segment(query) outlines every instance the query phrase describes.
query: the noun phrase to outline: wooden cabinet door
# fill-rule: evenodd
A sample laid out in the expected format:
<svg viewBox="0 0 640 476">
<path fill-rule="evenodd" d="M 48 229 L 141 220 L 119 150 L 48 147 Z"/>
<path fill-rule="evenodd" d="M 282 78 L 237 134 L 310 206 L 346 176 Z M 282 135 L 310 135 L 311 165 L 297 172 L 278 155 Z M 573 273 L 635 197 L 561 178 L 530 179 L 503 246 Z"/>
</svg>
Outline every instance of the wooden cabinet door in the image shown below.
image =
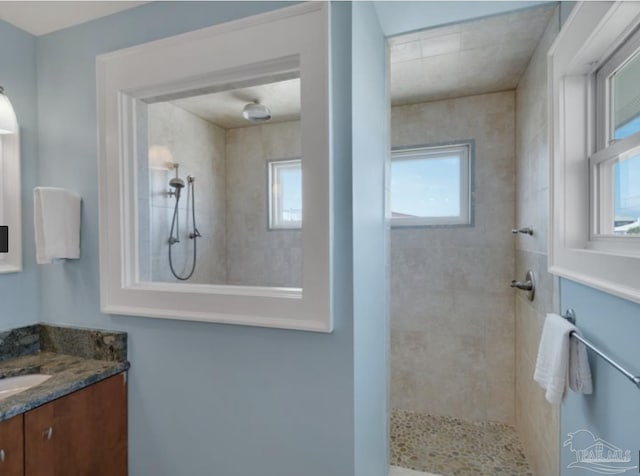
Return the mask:
<svg viewBox="0 0 640 476">
<path fill-rule="evenodd" d="M 0 475 L 5 476 L 24 476 L 24 470 L 23 433 L 23 415 L 20 415 L 0 423 Z"/>
<path fill-rule="evenodd" d="M 124 373 L 107 379 L 44 405 L 25 414 L 25 476 L 127 476 L 127 411 L 126 378 Z"/>
</svg>

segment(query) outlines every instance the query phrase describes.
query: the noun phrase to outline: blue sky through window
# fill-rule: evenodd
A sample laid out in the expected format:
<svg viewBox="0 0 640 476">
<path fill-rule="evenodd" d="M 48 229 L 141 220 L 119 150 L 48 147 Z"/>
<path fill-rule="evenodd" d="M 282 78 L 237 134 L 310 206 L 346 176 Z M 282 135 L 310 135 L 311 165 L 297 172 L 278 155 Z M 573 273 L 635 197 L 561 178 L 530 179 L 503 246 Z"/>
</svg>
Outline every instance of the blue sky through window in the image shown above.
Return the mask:
<svg viewBox="0 0 640 476">
<path fill-rule="evenodd" d="M 460 198 L 460 176 L 461 158 L 455 155 L 429 158 L 393 159 L 391 167 L 391 180 L 390 201 L 392 216 L 431 217 L 449 217 L 461 215 Z"/>
<path fill-rule="evenodd" d="M 614 203 L 615 215 L 617 219 L 636 219 L 640 218 L 640 153 L 628 159 L 615 164 L 614 169 Z"/>
<path fill-rule="evenodd" d="M 302 174 L 301 165 L 299 164 L 296 166 L 289 166 L 281 167 L 278 172 L 281 190 L 282 216 L 283 221 L 300 221 L 302 209 Z"/>
</svg>

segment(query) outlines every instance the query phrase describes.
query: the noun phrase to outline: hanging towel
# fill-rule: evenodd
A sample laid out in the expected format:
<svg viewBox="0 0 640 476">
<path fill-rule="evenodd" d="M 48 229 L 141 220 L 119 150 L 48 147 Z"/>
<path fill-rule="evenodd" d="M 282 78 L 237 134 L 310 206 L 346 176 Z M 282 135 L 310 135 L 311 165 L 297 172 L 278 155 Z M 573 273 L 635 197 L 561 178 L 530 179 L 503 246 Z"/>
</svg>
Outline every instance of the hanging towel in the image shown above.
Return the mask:
<svg viewBox="0 0 640 476">
<path fill-rule="evenodd" d="M 567 382 L 570 350 L 570 333 L 577 330 L 573 324 L 556 314 L 548 314 L 545 321 L 539 346 L 534 378 L 546 392 L 546 399 L 553 404 L 559 404 L 562 400 Z"/>
<path fill-rule="evenodd" d="M 587 350 L 584 344 L 573 337 L 570 341 L 569 368 L 569 388 L 575 392 L 583 394 L 592 394 L 592 381 L 590 368 L 588 359 Z M 579 333 L 577 330 L 573 332 Z"/>
<path fill-rule="evenodd" d="M 80 255 L 80 217 L 81 197 L 75 193 L 61 188 L 43 187 L 35 187 L 34 192 L 34 211 L 36 251 L 36 260 L 38 264 L 47 264 L 59 259 L 77 259 Z"/>
</svg>

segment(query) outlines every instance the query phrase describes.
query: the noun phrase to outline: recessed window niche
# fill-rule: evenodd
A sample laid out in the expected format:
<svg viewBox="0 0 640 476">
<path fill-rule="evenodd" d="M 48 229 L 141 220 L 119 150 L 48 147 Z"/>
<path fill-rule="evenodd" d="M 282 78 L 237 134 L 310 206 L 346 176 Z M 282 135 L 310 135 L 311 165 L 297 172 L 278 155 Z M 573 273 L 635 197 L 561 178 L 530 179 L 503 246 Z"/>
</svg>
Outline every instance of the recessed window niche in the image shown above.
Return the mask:
<svg viewBox="0 0 640 476">
<path fill-rule="evenodd" d="M 329 188 L 328 6 L 319 2 L 290 7 L 100 56 L 97 60 L 97 75 L 99 131 L 101 304 L 104 313 L 263 326 L 327 332 L 332 330 L 329 265 L 330 251 Z"/>
</svg>

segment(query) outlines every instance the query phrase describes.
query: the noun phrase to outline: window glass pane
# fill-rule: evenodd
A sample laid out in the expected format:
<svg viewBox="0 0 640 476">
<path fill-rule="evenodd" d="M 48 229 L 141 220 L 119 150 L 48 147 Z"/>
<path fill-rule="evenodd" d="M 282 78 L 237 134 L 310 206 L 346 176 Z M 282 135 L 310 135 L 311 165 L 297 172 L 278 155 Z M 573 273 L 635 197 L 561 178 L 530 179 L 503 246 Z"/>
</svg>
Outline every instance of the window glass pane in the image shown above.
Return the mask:
<svg viewBox="0 0 640 476">
<path fill-rule="evenodd" d="M 635 154 L 626 159 L 615 163 L 613 172 L 614 184 L 614 211 L 615 215 L 614 232 L 617 235 L 640 235 L 640 154 Z"/>
<path fill-rule="evenodd" d="M 281 208 L 279 212 L 278 222 L 282 225 L 299 225 L 302 218 L 302 173 L 300 163 L 298 163 L 278 168 L 278 182 L 280 186 L 280 194 Z"/>
<path fill-rule="evenodd" d="M 640 131 L 640 54 L 636 53 L 627 63 L 612 76 L 611 81 L 612 100 L 611 113 L 612 135 L 614 139 L 622 139 Z"/>
<path fill-rule="evenodd" d="M 468 141 L 445 146 L 428 146 L 412 149 L 395 150 L 392 154 L 390 177 L 390 207 L 392 226 L 470 225 L 473 221 L 470 199 L 472 187 L 471 170 L 473 147 Z"/>
<path fill-rule="evenodd" d="M 299 159 L 291 160 L 273 161 L 269 163 L 270 187 L 269 193 L 270 199 L 269 222 L 269 227 L 273 229 L 282 228 L 300 228 L 302 220 L 302 175 L 301 162 Z"/>
</svg>

